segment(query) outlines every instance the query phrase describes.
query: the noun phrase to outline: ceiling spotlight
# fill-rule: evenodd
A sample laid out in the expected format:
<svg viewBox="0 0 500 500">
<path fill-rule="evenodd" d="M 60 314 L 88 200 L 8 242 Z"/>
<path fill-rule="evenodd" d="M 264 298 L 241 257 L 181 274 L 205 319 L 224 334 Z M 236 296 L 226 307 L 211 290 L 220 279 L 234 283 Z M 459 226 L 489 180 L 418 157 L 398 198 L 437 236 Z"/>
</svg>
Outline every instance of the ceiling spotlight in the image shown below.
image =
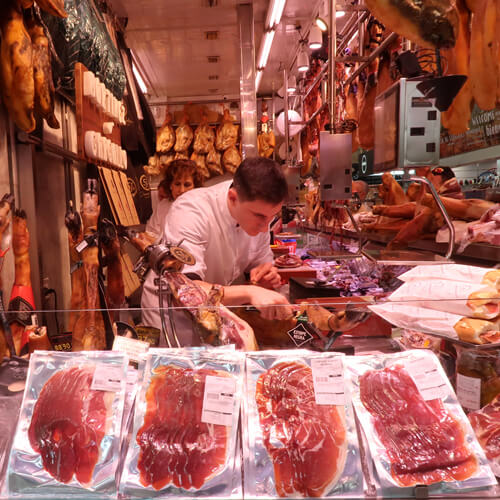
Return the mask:
<svg viewBox="0 0 500 500">
<path fill-rule="evenodd" d="M 309 35 L 309 48 L 312 50 L 316 50 L 322 47 L 322 33 L 321 29 L 317 26 L 313 25 L 310 30 Z"/>
<path fill-rule="evenodd" d="M 301 72 L 306 72 L 309 68 L 309 58 L 306 50 L 304 45 L 302 45 L 297 57 L 297 63 L 298 71 Z"/>
<path fill-rule="evenodd" d="M 292 93 L 296 91 L 297 84 L 296 79 L 297 78 L 293 75 L 290 75 L 288 79 L 288 84 L 287 89 L 288 93 Z"/>
<path fill-rule="evenodd" d="M 328 30 L 328 26 L 325 20 L 322 18 L 318 16 L 315 20 L 315 23 L 318 28 L 322 31 L 326 31 Z"/>
<path fill-rule="evenodd" d="M 336 11 L 336 18 L 340 18 L 345 16 L 345 11 L 339 10 L 340 11 Z"/>
</svg>

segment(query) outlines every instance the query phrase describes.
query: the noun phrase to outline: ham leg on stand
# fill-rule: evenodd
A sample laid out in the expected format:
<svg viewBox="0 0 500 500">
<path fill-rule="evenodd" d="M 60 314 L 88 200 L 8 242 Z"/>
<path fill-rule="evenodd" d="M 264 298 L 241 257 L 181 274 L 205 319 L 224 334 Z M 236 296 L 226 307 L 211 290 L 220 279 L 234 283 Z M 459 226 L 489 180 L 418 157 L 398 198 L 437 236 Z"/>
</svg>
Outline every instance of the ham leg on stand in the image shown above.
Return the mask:
<svg viewBox="0 0 500 500">
<path fill-rule="evenodd" d="M 83 271 L 85 282 L 85 294 L 83 303 L 84 308 L 74 326 L 72 345 L 73 351 L 86 350 L 100 350 L 106 348 L 105 328 L 101 312 L 99 311 L 100 305 L 98 286 L 99 263 L 98 256 L 98 247 L 94 244 L 90 244 L 82 251 Z M 95 235 L 100 211 L 96 189 L 96 181 L 90 180 L 89 187 L 83 196 L 82 211 L 83 231 L 84 237 L 89 239 Z"/>
<path fill-rule="evenodd" d="M 25 212 L 16 210 L 13 219 L 13 234 L 12 239 L 15 262 L 15 278 L 9 304 L 9 310 L 14 312 L 10 314 L 10 325 L 16 352 L 17 356 L 28 352 L 28 337 L 25 333 L 26 326 L 31 323 L 31 312 L 35 309 L 33 293 L 30 274 L 31 272 L 29 256 L 29 248 L 30 240 Z"/>
<path fill-rule="evenodd" d="M 13 196 L 6 193 L 0 202 L 0 363 L 9 350 L 11 354 L 14 354 L 14 347 L 12 343 L 12 339 L 10 329 L 5 314 L 3 304 L 3 294 L 1 273 L 4 257 L 10 247 L 11 236 L 10 231 L 10 221 L 11 203 L 13 203 Z"/>
<path fill-rule="evenodd" d="M 68 239 L 71 269 L 71 296 L 70 305 L 71 309 L 69 315 L 68 331 L 73 332 L 75 324 L 81 313 L 80 310 L 84 308 L 85 294 L 85 277 L 81 259 L 76 247 L 83 241 L 83 230 L 80 216 L 77 212 L 73 210 L 72 202 L 70 202 L 70 207 L 66 213 L 65 220 L 65 224 L 68 230 Z"/>
<path fill-rule="evenodd" d="M 106 258 L 107 274 L 106 301 L 110 314 L 111 321 L 113 322 L 119 319 L 120 311 L 126 306 L 125 299 L 125 286 L 124 286 L 122 265 L 120 255 L 120 243 L 116 229 L 112 223 L 106 219 L 102 221 L 100 230 L 101 244 Z"/>
</svg>

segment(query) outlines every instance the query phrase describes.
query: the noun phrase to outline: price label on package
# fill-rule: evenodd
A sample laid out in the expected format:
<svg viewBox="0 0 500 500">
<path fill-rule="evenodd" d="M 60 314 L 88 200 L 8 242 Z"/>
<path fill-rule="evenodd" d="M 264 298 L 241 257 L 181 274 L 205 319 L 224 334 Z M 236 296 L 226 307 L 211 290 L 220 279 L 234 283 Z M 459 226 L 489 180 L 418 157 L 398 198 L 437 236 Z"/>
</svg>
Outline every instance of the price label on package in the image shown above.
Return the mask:
<svg viewBox="0 0 500 500">
<path fill-rule="evenodd" d="M 144 341 L 139 340 L 125 337 L 121 336 L 116 336 L 114 340 L 112 350 L 115 351 L 119 351 L 123 352 L 127 354 L 130 360 L 138 362 L 140 359 L 141 355 L 145 353 L 149 348 L 149 343 Z"/>
<path fill-rule="evenodd" d="M 449 395 L 449 390 L 445 380 L 444 381 L 438 369 L 437 360 L 426 357 L 411 361 L 405 365 L 405 368 L 409 373 L 422 396 L 425 401 L 436 399 L 445 398 Z"/>
<path fill-rule="evenodd" d="M 345 394 L 342 358 L 339 356 L 334 358 L 312 359 L 311 364 L 316 404 L 320 405 L 345 405 Z"/>
<path fill-rule="evenodd" d="M 91 386 L 91 390 L 99 390 L 103 391 L 116 392 L 120 391 L 123 377 L 123 370 L 121 366 L 101 364 L 96 366 Z"/>
<path fill-rule="evenodd" d="M 481 379 L 467 376 L 457 373 L 457 398 L 462 406 L 470 410 L 478 410 L 482 407 L 480 403 L 481 397 Z"/>
<path fill-rule="evenodd" d="M 236 380 L 232 377 L 207 376 L 205 380 L 205 387 L 202 412 L 201 420 L 205 423 L 231 426 L 233 417 L 234 407 L 234 398 L 236 390 Z"/>
</svg>

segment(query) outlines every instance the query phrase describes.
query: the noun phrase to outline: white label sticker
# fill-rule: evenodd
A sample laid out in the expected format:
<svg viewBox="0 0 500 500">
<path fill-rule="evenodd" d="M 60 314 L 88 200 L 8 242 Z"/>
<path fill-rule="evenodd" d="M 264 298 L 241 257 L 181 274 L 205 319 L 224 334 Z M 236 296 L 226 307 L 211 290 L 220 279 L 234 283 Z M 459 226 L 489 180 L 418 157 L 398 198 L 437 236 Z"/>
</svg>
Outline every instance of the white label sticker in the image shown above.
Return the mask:
<svg viewBox="0 0 500 500">
<path fill-rule="evenodd" d="M 435 361 L 432 359 L 426 357 L 414 360 L 408 363 L 405 367 L 412 378 L 423 398 L 425 401 L 436 399 L 448 397 L 448 387 L 445 380 L 441 376 Z"/>
<path fill-rule="evenodd" d="M 104 391 L 117 392 L 121 390 L 121 386 L 123 375 L 123 370 L 121 366 L 101 364 L 96 366 L 91 386 L 91 390 L 100 390 Z"/>
<path fill-rule="evenodd" d="M 81 253 L 88 245 L 87 241 L 86 240 L 82 240 L 75 248 L 78 253 Z"/>
<path fill-rule="evenodd" d="M 472 410 L 479 410 L 481 406 L 480 402 L 481 398 L 481 379 L 467 376 L 461 374 L 457 374 L 457 397 L 461 405 L 465 408 Z"/>
<path fill-rule="evenodd" d="M 320 405 L 344 405 L 345 401 L 344 382 L 342 357 L 318 359 L 311 359 L 311 364 L 316 404 Z"/>
<path fill-rule="evenodd" d="M 234 409 L 234 396 L 236 389 L 236 380 L 232 377 L 207 376 L 205 380 L 205 387 L 202 414 L 201 420 L 205 423 L 216 424 L 228 426 L 232 426 L 232 421 Z"/>
<path fill-rule="evenodd" d="M 149 343 L 144 341 L 139 340 L 120 336 L 116 336 L 114 340 L 112 350 L 117 351 L 125 352 L 128 356 L 130 360 L 135 361 L 139 361 L 142 354 L 146 352 L 149 348 Z"/>
</svg>

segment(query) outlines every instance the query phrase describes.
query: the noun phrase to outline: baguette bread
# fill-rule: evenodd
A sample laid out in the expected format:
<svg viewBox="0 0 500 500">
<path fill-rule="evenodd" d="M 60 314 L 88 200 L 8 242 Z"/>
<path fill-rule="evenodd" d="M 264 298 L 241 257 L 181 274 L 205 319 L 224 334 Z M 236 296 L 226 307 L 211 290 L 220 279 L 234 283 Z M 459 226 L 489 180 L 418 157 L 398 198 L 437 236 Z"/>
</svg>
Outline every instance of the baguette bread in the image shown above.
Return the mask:
<svg viewBox="0 0 500 500">
<path fill-rule="evenodd" d="M 487 287 L 489 288 L 484 288 L 470 294 L 467 301 L 468 308 L 472 311 L 472 315 L 477 318 L 492 320 L 500 315 L 500 295 L 495 289 Z"/>
<path fill-rule="evenodd" d="M 500 340 L 500 326 L 499 321 L 494 322 L 485 320 L 463 317 L 453 326 L 460 340 L 476 344 L 485 344 L 499 342 Z"/>
</svg>

